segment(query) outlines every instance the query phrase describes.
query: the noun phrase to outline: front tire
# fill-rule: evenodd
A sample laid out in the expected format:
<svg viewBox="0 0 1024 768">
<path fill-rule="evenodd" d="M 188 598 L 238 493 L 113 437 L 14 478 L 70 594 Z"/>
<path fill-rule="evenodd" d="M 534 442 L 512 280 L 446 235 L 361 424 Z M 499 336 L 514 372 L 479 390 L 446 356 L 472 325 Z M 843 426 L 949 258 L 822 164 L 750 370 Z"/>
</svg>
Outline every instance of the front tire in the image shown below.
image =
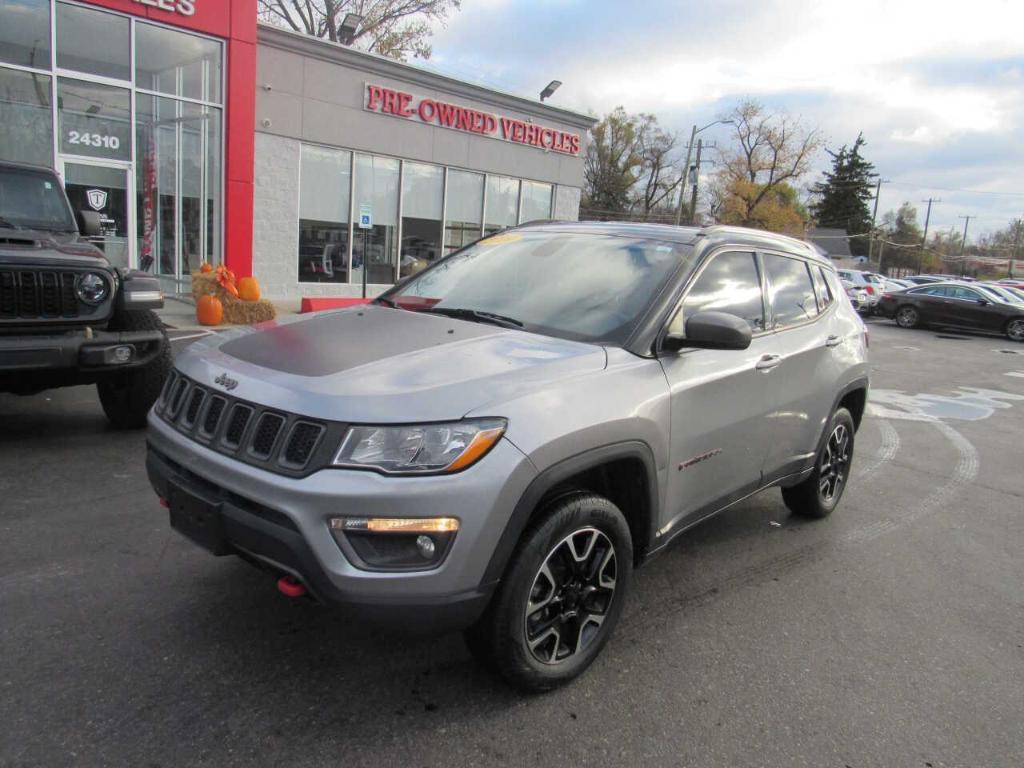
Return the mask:
<svg viewBox="0 0 1024 768">
<path fill-rule="evenodd" d="M 1016 318 L 1007 323 L 1005 331 L 1006 335 L 1009 340 L 1017 342 L 1024 342 L 1024 318 Z"/>
<path fill-rule="evenodd" d="M 143 366 L 112 374 L 98 382 L 97 387 L 100 402 L 109 421 L 116 429 L 137 429 L 145 426 L 148 412 L 158 397 L 173 363 L 169 344 L 163 324 L 152 310 L 118 312 L 111 323 L 110 330 L 123 331 L 143 331 L 160 330 L 164 335 L 161 350 L 155 358 Z"/>
<path fill-rule="evenodd" d="M 895 314 L 895 318 L 896 322 L 900 327 L 910 329 L 917 327 L 920 323 L 920 315 L 917 309 L 911 306 L 906 305 L 898 308 Z"/>
<path fill-rule="evenodd" d="M 620 510 L 603 496 L 583 492 L 564 496 L 552 503 L 523 535 L 495 595 L 483 617 L 465 633 L 467 644 L 475 657 L 519 689 L 536 692 L 550 690 L 577 677 L 593 662 L 607 641 L 620 616 L 631 577 L 633 552 L 629 527 Z"/>
<path fill-rule="evenodd" d="M 845 408 L 840 407 L 834 413 L 827 428 L 827 437 L 817 456 L 813 474 L 798 485 L 782 489 L 783 501 L 793 514 L 813 518 L 824 518 L 831 514 L 839 502 L 848 481 L 852 463 L 855 433 L 855 426 L 851 413 Z"/>
</svg>

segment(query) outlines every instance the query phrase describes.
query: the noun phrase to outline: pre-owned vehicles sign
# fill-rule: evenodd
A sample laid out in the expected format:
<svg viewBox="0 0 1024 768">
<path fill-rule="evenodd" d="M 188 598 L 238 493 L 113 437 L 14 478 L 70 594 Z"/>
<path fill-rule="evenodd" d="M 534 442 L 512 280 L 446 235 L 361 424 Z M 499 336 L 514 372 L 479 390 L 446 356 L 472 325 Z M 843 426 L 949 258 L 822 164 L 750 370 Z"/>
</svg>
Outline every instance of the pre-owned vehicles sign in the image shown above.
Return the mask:
<svg viewBox="0 0 1024 768">
<path fill-rule="evenodd" d="M 364 109 L 405 119 L 471 133 L 575 156 L 580 153 L 580 135 L 510 117 L 497 115 L 476 109 L 444 102 L 373 84 L 367 83 L 365 87 Z"/>
</svg>

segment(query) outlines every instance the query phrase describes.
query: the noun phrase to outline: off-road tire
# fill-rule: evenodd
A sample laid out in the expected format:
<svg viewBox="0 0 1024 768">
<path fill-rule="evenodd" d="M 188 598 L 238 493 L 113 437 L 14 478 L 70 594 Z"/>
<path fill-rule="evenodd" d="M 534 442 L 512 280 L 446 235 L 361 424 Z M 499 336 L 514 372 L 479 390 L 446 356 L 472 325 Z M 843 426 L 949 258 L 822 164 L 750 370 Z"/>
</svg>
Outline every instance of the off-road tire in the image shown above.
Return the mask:
<svg viewBox="0 0 1024 768">
<path fill-rule="evenodd" d="M 159 395 L 173 363 L 165 328 L 157 315 L 151 310 L 136 310 L 116 313 L 110 325 L 110 330 L 123 332 L 160 330 L 164 336 L 162 347 L 159 353 L 154 359 L 142 366 L 111 374 L 96 384 L 100 401 L 107 418 L 116 429 L 137 429 L 145 426 L 147 414 Z"/>
<path fill-rule="evenodd" d="M 793 514 L 811 518 L 824 518 L 830 515 L 837 506 L 848 483 L 854 453 L 855 425 L 851 414 L 846 408 L 840 407 L 834 413 L 826 429 L 824 440 L 815 460 L 814 471 L 808 478 L 797 485 L 782 489 L 783 501 Z M 846 440 L 844 457 L 835 456 L 837 452 L 833 441 L 838 430 L 844 430 Z M 825 492 L 826 485 L 832 490 L 829 494 Z"/>
<path fill-rule="evenodd" d="M 510 560 L 504 576 L 484 615 L 464 634 L 471 654 L 486 667 L 497 672 L 514 687 L 531 692 L 547 691 L 566 683 L 582 673 L 598 655 L 611 634 L 623 608 L 632 574 L 633 547 L 629 527 L 621 511 L 609 500 L 596 494 L 581 492 L 561 497 L 552 502 L 524 532 Z M 561 553 L 571 538 L 582 551 L 592 535 L 595 542 L 591 547 L 598 568 L 607 567 L 607 548 L 612 550 L 614 566 L 611 578 L 613 585 L 599 625 L 591 631 L 585 643 L 572 643 L 578 649 L 563 659 L 546 662 L 539 660 L 528 644 L 528 604 L 542 578 L 543 567 L 553 570 L 561 561 L 552 559 Z M 577 602 L 550 598 L 544 611 L 555 610 L 556 604 L 571 606 L 563 615 L 569 615 L 573 606 L 579 606 L 579 615 L 590 617 L 587 600 L 600 596 L 601 590 L 590 587 L 590 594 Z M 582 638 L 593 624 L 583 620 L 576 636 Z M 581 570 L 590 570 L 590 562 L 580 562 Z M 604 584 L 608 583 L 607 573 L 596 577 Z M 561 642 L 561 637 L 553 643 L 556 656 Z M 569 590 L 578 579 L 574 579 L 562 586 Z M 552 595 L 557 590 L 552 582 Z"/>
</svg>

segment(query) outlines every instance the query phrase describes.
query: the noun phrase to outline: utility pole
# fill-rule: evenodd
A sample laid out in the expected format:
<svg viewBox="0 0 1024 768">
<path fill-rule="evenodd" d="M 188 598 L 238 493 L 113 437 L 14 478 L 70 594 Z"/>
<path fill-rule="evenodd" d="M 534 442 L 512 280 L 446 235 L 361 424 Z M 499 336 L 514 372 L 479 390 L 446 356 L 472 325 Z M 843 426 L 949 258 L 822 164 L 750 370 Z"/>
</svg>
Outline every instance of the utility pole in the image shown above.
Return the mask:
<svg viewBox="0 0 1024 768">
<path fill-rule="evenodd" d="M 958 216 L 965 220 L 962 239 L 959 254 L 961 258 L 961 274 L 962 276 L 966 274 L 966 263 L 964 259 L 965 246 L 969 222 L 974 216 L 966 215 L 968 216 Z"/>
<path fill-rule="evenodd" d="M 926 219 L 922 241 L 918 265 L 918 273 L 921 274 L 923 267 L 924 253 L 926 248 L 931 209 L 933 203 L 942 203 L 941 199 L 930 198 L 926 201 L 921 202 L 927 202 L 927 208 Z"/>
<path fill-rule="evenodd" d="M 690 140 L 687 147 L 687 154 L 685 163 L 683 167 L 683 176 L 680 181 L 680 186 L 679 201 L 676 214 L 675 225 L 680 227 L 685 195 L 686 180 L 689 172 L 692 153 L 694 143 L 698 129 L 695 123 L 692 128 Z"/>
<path fill-rule="evenodd" d="M 1020 245 L 1022 228 L 1024 228 L 1024 219 L 1018 219 L 1016 222 L 1014 244 L 1013 250 L 1009 264 L 1009 268 L 1008 275 L 1011 279 L 1015 277 L 1014 272 L 1015 261 L 1018 256 L 1018 250 Z"/>
<path fill-rule="evenodd" d="M 698 194 L 699 179 L 702 151 L 702 139 L 698 139 L 692 193 L 690 215 L 690 224 L 694 226 L 697 222 L 696 215 L 696 209 Z"/>
<path fill-rule="evenodd" d="M 873 243 L 875 236 L 877 214 L 880 195 L 880 190 L 882 183 L 886 183 L 890 180 L 885 180 L 879 175 L 876 185 L 876 193 L 874 201 L 871 223 L 871 227 L 869 235 L 869 249 L 868 260 L 870 264 L 873 254 Z M 880 265 L 879 272 L 881 272 Z"/>
</svg>

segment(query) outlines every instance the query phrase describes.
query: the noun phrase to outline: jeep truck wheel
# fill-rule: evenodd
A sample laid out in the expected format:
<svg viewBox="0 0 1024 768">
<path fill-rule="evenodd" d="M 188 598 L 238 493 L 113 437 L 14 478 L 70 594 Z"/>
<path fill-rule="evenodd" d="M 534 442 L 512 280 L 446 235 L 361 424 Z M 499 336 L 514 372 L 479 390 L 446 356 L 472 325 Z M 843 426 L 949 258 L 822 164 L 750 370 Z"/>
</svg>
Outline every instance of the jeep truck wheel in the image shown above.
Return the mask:
<svg viewBox="0 0 1024 768">
<path fill-rule="evenodd" d="M 621 613 L 632 572 L 632 540 L 627 522 L 617 507 L 602 496 L 582 492 L 559 498 L 523 535 L 489 607 L 478 623 L 466 631 L 466 641 L 473 655 L 498 672 L 515 687 L 530 691 L 548 691 L 575 678 L 591 664 L 607 641 Z"/>
<path fill-rule="evenodd" d="M 815 518 L 826 518 L 836 507 L 846 486 L 851 469 L 854 445 L 854 423 L 849 410 L 841 407 L 836 410 L 827 428 L 827 438 L 819 453 L 811 476 L 796 486 L 781 489 L 785 504 L 793 514 Z"/>
<path fill-rule="evenodd" d="M 148 412 L 159 395 L 172 364 L 170 346 L 165 332 L 162 349 L 155 358 L 143 366 L 111 374 L 97 383 L 100 402 L 109 421 L 116 429 L 134 429 L 144 427 Z M 111 330 L 122 331 L 139 331 L 164 330 L 163 324 L 151 309 L 118 313 L 111 323 Z"/>
</svg>

